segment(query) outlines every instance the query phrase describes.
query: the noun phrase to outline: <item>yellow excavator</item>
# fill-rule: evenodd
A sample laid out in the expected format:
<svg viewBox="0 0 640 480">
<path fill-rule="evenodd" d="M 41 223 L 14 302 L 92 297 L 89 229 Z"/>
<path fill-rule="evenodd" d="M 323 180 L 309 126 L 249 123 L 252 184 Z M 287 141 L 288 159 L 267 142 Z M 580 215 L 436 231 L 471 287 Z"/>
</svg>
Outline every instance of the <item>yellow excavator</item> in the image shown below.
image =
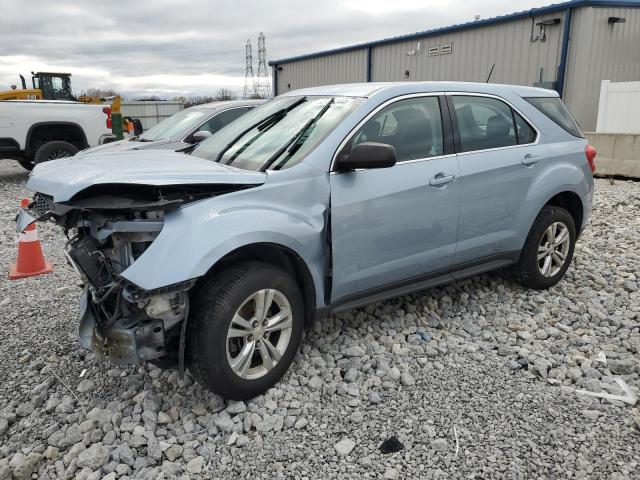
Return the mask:
<svg viewBox="0 0 640 480">
<path fill-rule="evenodd" d="M 31 72 L 31 88 L 27 88 L 27 84 L 24 76 L 19 74 L 22 88 L 18 89 L 16 85 L 12 85 L 10 90 L 0 91 L 0 100 L 60 100 L 79 101 L 85 103 L 104 103 L 105 99 L 83 95 L 76 97 L 73 95 L 71 87 L 71 73 L 47 72 Z"/>
</svg>

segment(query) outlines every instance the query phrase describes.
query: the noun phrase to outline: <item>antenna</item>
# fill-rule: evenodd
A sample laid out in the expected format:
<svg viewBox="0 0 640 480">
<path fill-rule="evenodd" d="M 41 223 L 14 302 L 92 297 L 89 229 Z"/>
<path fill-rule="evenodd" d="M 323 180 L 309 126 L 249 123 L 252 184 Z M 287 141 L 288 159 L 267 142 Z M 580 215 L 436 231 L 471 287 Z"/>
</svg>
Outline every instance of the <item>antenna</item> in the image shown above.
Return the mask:
<svg viewBox="0 0 640 480">
<path fill-rule="evenodd" d="M 243 98 L 249 98 L 254 95 L 255 91 L 254 78 L 252 62 L 252 46 L 249 38 L 246 43 L 246 59 L 245 82 L 244 87 Z"/>
<path fill-rule="evenodd" d="M 272 92 L 270 82 L 270 77 L 267 70 L 265 37 L 261 31 L 258 38 L 258 61 L 257 76 L 255 84 L 255 94 L 261 98 L 269 98 Z"/>
<path fill-rule="evenodd" d="M 494 63 L 491 68 L 487 78 L 485 82 L 485 83 L 489 83 L 490 80 L 495 67 L 495 63 Z"/>
</svg>

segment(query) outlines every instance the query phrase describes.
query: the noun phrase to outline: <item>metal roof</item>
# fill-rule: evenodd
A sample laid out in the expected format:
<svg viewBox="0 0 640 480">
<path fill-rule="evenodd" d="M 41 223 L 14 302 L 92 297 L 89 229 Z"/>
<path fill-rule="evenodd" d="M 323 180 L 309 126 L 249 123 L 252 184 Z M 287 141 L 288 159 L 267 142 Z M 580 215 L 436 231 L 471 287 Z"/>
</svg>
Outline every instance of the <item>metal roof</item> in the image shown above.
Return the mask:
<svg viewBox="0 0 640 480">
<path fill-rule="evenodd" d="M 458 24 L 404 35 L 327 50 L 268 62 L 270 66 L 280 65 L 297 61 L 309 59 L 366 48 L 374 47 L 403 41 L 421 38 L 496 24 L 562 11 L 569 9 L 583 7 L 640 7 L 640 0 L 573 0 L 551 5 L 485 19 Z"/>
</svg>

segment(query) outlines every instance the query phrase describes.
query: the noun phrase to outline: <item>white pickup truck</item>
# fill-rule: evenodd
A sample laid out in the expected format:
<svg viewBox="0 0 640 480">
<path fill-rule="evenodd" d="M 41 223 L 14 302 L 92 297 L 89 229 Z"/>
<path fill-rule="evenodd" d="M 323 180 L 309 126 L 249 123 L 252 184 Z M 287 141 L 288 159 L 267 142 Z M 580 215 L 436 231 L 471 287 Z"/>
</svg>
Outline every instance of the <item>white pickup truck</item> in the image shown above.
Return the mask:
<svg viewBox="0 0 640 480">
<path fill-rule="evenodd" d="M 87 104 L 79 102 L 51 100 L 8 100 L 0 102 L 0 159 L 7 158 L 18 160 L 23 167 L 31 170 L 35 164 L 54 159 L 73 155 L 80 150 L 98 145 L 113 137 L 111 130 L 111 110 L 108 105 L 98 104 Z"/>
</svg>

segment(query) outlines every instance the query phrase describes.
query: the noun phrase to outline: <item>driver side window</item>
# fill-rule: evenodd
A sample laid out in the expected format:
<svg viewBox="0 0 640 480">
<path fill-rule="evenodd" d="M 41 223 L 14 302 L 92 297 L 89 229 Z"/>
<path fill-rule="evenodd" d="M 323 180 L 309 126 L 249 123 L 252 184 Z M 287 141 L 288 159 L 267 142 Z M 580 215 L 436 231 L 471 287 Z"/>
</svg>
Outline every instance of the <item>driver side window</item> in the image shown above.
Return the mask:
<svg viewBox="0 0 640 480">
<path fill-rule="evenodd" d="M 392 145 L 395 149 L 397 162 L 428 158 L 443 155 L 443 135 L 439 99 L 435 96 L 425 96 L 406 99 L 395 102 L 382 109 L 365 123 L 352 137 L 345 148 L 347 152 L 354 146 L 364 142 L 374 142 Z"/>
</svg>

